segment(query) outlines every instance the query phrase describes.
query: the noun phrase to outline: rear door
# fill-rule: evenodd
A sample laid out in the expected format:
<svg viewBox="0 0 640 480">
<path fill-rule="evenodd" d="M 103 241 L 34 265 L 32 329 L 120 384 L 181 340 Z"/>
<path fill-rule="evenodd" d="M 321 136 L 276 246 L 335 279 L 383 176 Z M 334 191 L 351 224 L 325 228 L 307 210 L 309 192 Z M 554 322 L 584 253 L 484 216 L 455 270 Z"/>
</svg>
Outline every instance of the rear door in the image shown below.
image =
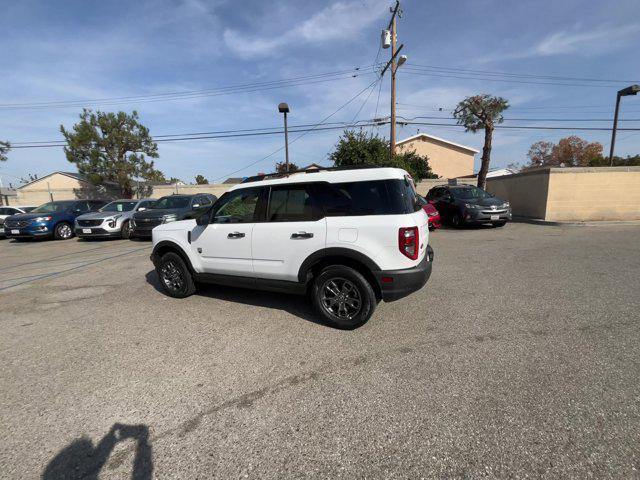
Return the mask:
<svg viewBox="0 0 640 480">
<path fill-rule="evenodd" d="M 314 187 L 310 184 L 289 184 L 288 185 L 269 187 L 264 221 L 256 224 L 254 228 L 252 244 L 254 272 L 257 278 L 291 281 L 297 281 L 299 269 L 302 263 L 309 255 L 326 247 L 326 220 L 314 197 Z"/>
<path fill-rule="evenodd" d="M 209 224 L 195 227 L 191 232 L 193 255 L 200 260 L 200 269 L 204 273 L 220 274 L 253 277 L 251 248 L 252 236 L 260 191 L 257 187 L 231 191 L 223 196 L 212 212 Z"/>
</svg>

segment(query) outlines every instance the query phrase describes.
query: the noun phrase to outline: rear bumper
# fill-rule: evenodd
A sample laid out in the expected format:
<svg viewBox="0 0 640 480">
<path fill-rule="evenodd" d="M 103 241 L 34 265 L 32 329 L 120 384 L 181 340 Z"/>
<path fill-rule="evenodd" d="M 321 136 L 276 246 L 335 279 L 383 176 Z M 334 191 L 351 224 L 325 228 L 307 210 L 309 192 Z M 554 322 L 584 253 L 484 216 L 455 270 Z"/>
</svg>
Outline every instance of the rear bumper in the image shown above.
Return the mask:
<svg viewBox="0 0 640 480">
<path fill-rule="evenodd" d="M 428 244 L 427 249 L 427 253 L 422 261 L 417 266 L 408 269 L 392 270 L 386 270 L 373 272 L 380 287 L 382 298 L 385 302 L 390 302 L 404 297 L 420 289 L 424 286 L 431 276 L 434 253 L 432 248 Z"/>
</svg>

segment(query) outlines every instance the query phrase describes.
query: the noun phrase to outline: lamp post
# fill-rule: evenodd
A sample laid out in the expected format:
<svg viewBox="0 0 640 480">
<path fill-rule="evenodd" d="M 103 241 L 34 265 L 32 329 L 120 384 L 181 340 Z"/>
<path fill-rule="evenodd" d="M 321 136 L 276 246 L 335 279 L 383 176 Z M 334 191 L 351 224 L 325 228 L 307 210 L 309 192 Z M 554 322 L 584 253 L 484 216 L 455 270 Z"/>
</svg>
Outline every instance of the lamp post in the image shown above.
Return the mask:
<svg viewBox="0 0 640 480">
<path fill-rule="evenodd" d="M 621 96 L 637 95 L 640 90 L 640 85 L 632 85 L 623 89 L 622 89 L 617 92 L 613 126 L 612 135 L 609 158 L 610 166 L 613 166 L 613 158 L 615 143 L 619 108 Z"/>
<path fill-rule="evenodd" d="M 283 102 L 278 105 L 278 109 L 280 113 L 283 113 L 284 117 L 284 123 L 285 145 L 285 172 L 288 173 L 289 171 L 289 164 L 288 141 L 287 117 L 290 110 L 288 104 Z"/>
</svg>

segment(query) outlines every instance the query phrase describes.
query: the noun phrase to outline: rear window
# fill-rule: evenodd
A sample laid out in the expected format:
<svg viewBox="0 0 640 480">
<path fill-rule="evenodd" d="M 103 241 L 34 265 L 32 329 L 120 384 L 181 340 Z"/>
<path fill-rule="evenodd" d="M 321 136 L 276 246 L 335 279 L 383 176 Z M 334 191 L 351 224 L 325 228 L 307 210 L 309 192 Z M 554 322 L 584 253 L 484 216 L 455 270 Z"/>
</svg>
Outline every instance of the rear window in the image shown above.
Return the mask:
<svg viewBox="0 0 640 480">
<path fill-rule="evenodd" d="M 326 216 L 394 215 L 412 213 L 420 209 L 416 193 L 411 180 L 407 178 L 403 180 L 396 179 L 332 184 L 322 184 L 318 190 L 319 203 L 323 206 Z"/>
</svg>

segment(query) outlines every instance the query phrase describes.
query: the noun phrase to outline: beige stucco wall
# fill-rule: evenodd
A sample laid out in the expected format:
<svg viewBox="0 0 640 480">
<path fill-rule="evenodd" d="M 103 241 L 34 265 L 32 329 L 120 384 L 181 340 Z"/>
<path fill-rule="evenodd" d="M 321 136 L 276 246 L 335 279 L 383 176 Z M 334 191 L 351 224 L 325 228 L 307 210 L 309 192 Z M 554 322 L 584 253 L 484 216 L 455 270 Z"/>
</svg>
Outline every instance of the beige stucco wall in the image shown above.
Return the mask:
<svg viewBox="0 0 640 480">
<path fill-rule="evenodd" d="M 549 176 L 548 171 L 544 170 L 491 178 L 488 178 L 486 187 L 487 191 L 502 199 L 509 201 L 514 215 L 517 216 L 538 219 L 544 219 L 546 214 L 547 199 Z"/>
<path fill-rule="evenodd" d="M 508 176 L 487 179 L 487 190 L 511 203 L 514 215 L 523 217 L 542 219 L 549 221 L 590 221 L 613 220 L 640 220 L 640 167 L 599 167 L 597 168 L 545 168 Z"/>
<path fill-rule="evenodd" d="M 454 178 L 473 174 L 474 164 L 474 154 L 469 151 L 449 144 L 425 137 L 420 137 L 398 145 L 399 152 L 415 150 L 420 155 L 427 155 L 429 164 L 434 173 L 443 178 Z"/>
<path fill-rule="evenodd" d="M 179 186 L 169 185 L 155 186 L 150 196 L 154 198 L 158 198 L 176 193 L 185 194 L 207 193 L 215 195 L 219 197 L 235 185 L 231 184 L 210 184 L 208 185 L 189 185 Z"/>
<path fill-rule="evenodd" d="M 600 167 L 598 168 L 557 168 L 551 169 L 550 173 L 546 220 L 555 221 L 588 221 L 611 220 L 635 220 L 640 219 L 640 167 Z"/>
<path fill-rule="evenodd" d="M 24 186 L 16 190 L 17 197 L 9 197 L 10 205 L 40 205 L 49 201 L 53 198 L 54 201 L 63 200 L 71 200 L 81 198 L 99 198 L 110 199 L 118 197 L 118 192 L 107 189 L 98 189 L 89 183 L 83 182 L 69 176 L 58 174 L 54 174 Z"/>
</svg>

